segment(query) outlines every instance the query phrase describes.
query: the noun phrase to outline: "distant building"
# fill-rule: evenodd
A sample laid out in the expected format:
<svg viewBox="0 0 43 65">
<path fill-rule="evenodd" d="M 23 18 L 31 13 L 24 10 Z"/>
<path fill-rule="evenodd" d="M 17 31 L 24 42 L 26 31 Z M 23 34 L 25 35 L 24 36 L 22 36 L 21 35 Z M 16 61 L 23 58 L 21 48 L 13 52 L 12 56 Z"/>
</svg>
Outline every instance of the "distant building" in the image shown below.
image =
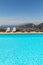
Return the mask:
<svg viewBox="0 0 43 65">
<path fill-rule="evenodd" d="M 12 32 L 16 32 L 16 28 L 14 27 L 12 31 Z"/>
<path fill-rule="evenodd" d="M 8 27 L 6 30 L 6 32 L 10 32 L 10 28 Z"/>
</svg>

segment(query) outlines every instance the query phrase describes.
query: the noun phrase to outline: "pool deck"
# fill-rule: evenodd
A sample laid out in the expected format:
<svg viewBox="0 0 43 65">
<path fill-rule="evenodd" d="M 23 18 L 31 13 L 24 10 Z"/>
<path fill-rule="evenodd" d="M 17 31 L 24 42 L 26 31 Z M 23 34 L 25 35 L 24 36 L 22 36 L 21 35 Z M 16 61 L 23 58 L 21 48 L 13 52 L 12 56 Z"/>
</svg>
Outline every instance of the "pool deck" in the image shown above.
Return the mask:
<svg viewBox="0 0 43 65">
<path fill-rule="evenodd" d="M 0 32 L 0 34 L 43 34 L 43 32 L 14 32 L 16 33 L 10 32 Z"/>
</svg>

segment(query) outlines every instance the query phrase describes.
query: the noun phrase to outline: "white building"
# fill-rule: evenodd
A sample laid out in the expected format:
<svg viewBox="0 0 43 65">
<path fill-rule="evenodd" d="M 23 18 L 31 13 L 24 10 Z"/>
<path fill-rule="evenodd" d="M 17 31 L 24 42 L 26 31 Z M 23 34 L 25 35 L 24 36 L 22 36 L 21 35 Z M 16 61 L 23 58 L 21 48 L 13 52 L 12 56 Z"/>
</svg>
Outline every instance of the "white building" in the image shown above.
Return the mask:
<svg viewBox="0 0 43 65">
<path fill-rule="evenodd" d="M 7 32 L 11 31 L 10 30 L 9 26 L 6 31 Z"/>
<path fill-rule="evenodd" d="M 16 28 L 14 27 L 12 31 L 12 32 L 16 32 Z"/>
</svg>

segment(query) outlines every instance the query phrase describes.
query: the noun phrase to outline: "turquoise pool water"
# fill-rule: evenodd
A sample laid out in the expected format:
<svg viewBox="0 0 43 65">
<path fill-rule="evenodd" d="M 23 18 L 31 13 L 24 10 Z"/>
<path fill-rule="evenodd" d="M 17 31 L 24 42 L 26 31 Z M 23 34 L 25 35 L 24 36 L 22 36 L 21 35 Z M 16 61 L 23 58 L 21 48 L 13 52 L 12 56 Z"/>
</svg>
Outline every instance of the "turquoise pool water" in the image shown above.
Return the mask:
<svg viewBox="0 0 43 65">
<path fill-rule="evenodd" d="M 0 65 L 43 65 L 43 34 L 12 34 L 14 35 L 9 34 L 5 34 L 1 35 L 0 33 Z"/>
</svg>

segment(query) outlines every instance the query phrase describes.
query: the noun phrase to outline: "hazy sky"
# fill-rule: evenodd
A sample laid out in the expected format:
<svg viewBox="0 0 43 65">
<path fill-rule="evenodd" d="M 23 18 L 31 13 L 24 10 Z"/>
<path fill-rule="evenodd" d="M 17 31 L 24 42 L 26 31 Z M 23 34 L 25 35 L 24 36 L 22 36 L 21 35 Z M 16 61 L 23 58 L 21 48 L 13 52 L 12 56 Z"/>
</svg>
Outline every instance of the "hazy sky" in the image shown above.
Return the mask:
<svg viewBox="0 0 43 65">
<path fill-rule="evenodd" d="M 3 24 L 15 24 L 28 23 L 32 22 L 37 23 L 43 22 L 43 0 L 0 0 L 0 25 Z"/>
</svg>

